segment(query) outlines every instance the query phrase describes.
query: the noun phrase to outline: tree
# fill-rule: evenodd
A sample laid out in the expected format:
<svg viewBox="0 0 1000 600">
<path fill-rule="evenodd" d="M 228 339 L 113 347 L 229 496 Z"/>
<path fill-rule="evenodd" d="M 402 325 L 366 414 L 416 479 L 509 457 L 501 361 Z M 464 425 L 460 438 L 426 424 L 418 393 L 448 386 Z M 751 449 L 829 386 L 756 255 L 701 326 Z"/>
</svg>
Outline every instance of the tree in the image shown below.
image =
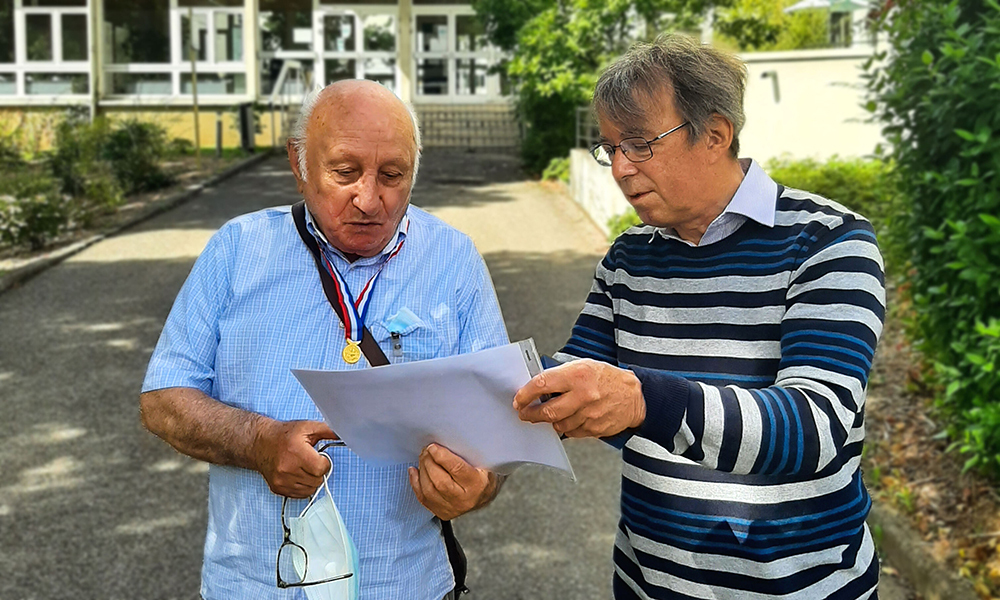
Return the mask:
<svg viewBox="0 0 1000 600">
<path fill-rule="evenodd" d="M 709 7 L 728 4 L 730 0 L 474 0 L 473 5 L 485 27 L 491 42 L 513 54 L 504 67 L 517 90 L 519 115 L 526 126 L 526 135 L 522 145 L 522 155 L 529 171 L 540 173 L 552 158 L 565 156 L 575 141 L 575 108 L 588 104 L 600 69 L 637 40 L 648 39 L 665 30 L 691 30 Z"/>
<path fill-rule="evenodd" d="M 892 244 L 904 249 L 908 264 L 903 281 L 913 305 L 911 332 L 928 362 L 938 390 L 938 406 L 950 424 L 949 431 L 958 448 L 969 456 L 965 468 L 976 467 L 995 475 L 1000 473 L 1000 364 L 1000 122 L 1000 105 L 996 100 L 1000 70 L 1000 4 L 994 0 L 900 0 L 885 22 L 891 51 L 880 53 L 867 67 L 870 108 L 881 122 L 897 166 L 899 188 L 909 204 L 891 220 Z"/>
<path fill-rule="evenodd" d="M 720 11 L 713 26 L 723 41 L 728 42 L 741 51 L 761 51 L 821 48 L 829 46 L 829 12 L 819 9 L 798 11 L 791 14 L 784 13 L 784 9 L 797 0 L 737 0 L 729 9 Z"/>
</svg>

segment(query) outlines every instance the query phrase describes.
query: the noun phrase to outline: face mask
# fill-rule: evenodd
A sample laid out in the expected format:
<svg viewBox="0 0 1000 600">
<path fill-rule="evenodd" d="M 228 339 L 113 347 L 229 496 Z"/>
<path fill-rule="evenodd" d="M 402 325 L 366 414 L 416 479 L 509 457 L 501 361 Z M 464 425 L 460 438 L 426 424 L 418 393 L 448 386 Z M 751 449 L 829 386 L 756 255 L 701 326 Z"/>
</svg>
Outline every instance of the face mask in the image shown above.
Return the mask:
<svg viewBox="0 0 1000 600">
<path fill-rule="evenodd" d="M 332 497 L 328 485 L 329 476 L 333 469 L 331 459 L 331 469 L 324 477 L 324 483 L 313 496 L 298 517 L 288 518 L 288 524 L 292 541 L 304 549 L 305 556 L 295 552 L 292 563 L 296 573 L 303 582 L 321 581 L 350 573 L 354 576 L 332 582 L 302 586 L 308 600 L 356 600 L 359 596 L 359 577 L 357 552 Z"/>
</svg>

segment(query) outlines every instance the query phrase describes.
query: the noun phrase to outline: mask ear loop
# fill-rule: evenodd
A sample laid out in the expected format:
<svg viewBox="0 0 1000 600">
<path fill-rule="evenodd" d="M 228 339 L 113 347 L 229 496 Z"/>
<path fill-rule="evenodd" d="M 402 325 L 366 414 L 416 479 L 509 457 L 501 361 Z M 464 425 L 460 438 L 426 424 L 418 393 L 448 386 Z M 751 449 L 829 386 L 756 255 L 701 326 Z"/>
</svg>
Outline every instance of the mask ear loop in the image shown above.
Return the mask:
<svg viewBox="0 0 1000 600">
<path fill-rule="evenodd" d="M 302 510 L 299 515 L 299 517 L 303 516 L 306 512 L 314 503 L 324 489 L 328 495 L 332 500 L 332 494 L 328 486 L 328 482 L 333 470 L 333 462 L 331 457 L 324 452 L 320 454 L 330 462 L 330 469 L 324 474 L 322 487 L 318 489 L 310 499 L 307 505 Z"/>
</svg>

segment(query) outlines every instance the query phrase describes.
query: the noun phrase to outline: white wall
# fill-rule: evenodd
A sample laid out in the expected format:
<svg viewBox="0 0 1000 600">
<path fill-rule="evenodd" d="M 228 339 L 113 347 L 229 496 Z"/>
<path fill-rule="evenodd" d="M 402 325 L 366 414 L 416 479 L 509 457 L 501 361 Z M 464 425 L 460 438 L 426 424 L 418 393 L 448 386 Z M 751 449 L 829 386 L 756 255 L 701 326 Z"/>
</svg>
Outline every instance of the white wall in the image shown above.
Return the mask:
<svg viewBox="0 0 1000 600">
<path fill-rule="evenodd" d="M 575 202 L 581 206 L 603 233 L 609 234 L 608 221 L 613 217 L 624 213 L 630 206 L 611 174 L 611 169 L 599 166 L 586 149 L 572 149 L 570 153 L 570 193 Z"/>
<path fill-rule="evenodd" d="M 834 155 L 859 157 L 871 154 L 881 139 L 880 126 L 866 122 L 869 115 L 862 106 L 865 101 L 861 66 L 872 54 L 871 46 L 861 48 L 758 53 L 740 55 L 747 65 L 749 75 L 745 99 L 746 124 L 740 136 L 741 156 L 752 157 L 763 163 L 769 158 L 787 155 L 796 158 L 826 159 Z M 779 99 L 775 98 L 772 76 L 764 77 L 765 73 L 776 73 Z"/>
</svg>

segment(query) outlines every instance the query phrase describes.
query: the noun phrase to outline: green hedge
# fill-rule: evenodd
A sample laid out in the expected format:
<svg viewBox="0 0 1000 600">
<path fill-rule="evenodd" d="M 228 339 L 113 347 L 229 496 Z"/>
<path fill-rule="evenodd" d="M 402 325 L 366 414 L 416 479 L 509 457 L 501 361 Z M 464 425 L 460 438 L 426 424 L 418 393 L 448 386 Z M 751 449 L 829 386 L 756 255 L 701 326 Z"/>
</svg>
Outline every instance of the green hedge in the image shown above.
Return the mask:
<svg viewBox="0 0 1000 600">
<path fill-rule="evenodd" d="M 892 220 L 891 230 L 905 244 L 909 266 L 904 275 L 914 306 L 912 333 L 932 369 L 932 382 L 937 383 L 938 404 L 949 425 L 953 445 L 967 455 L 966 468 L 976 468 L 993 475 L 1000 475 L 1000 378 L 996 373 L 1000 358 L 1000 101 L 1000 4 L 993 0 L 968 0 L 948 2 L 901 0 L 886 25 L 891 49 L 876 56 L 867 67 L 871 100 L 868 106 L 884 124 L 883 132 L 891 144 L 901 192 L 912 201 L 912 209 Z"/>
</svg>

